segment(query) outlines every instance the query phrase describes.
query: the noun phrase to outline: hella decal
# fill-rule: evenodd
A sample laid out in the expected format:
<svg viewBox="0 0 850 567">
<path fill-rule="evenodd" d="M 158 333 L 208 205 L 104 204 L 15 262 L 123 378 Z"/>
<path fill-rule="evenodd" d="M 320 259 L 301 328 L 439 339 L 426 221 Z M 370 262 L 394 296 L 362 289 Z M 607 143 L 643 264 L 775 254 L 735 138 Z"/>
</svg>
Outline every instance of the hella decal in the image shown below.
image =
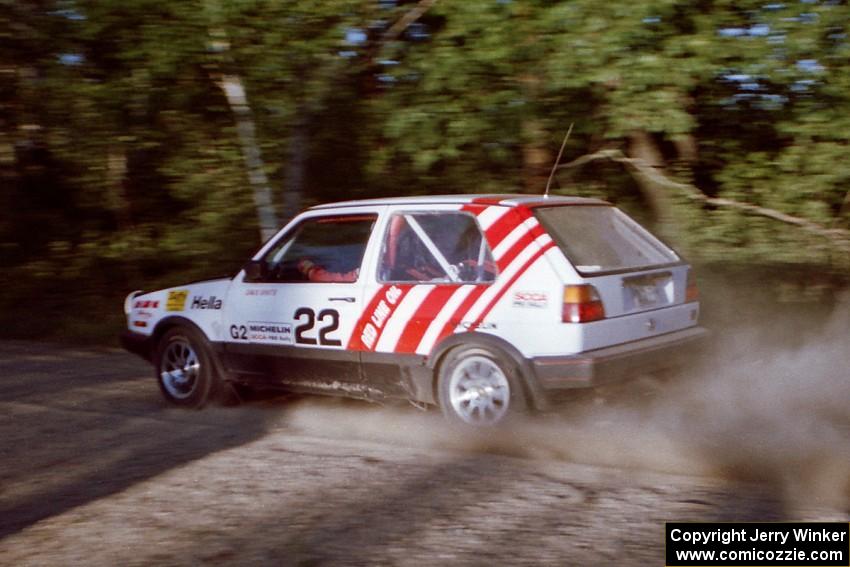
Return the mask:
<svg viewBox="0 0 850 567">
<path fill-rule="evenodd" d="M 208 299 L 200 296 L 193 296 L 191 305 L 191 309 L 197 309 L 204 310 L 209 309 L 218 310 L 222 308 L 222 301 L 215 296 L 210 296 Z"/>
</svg>

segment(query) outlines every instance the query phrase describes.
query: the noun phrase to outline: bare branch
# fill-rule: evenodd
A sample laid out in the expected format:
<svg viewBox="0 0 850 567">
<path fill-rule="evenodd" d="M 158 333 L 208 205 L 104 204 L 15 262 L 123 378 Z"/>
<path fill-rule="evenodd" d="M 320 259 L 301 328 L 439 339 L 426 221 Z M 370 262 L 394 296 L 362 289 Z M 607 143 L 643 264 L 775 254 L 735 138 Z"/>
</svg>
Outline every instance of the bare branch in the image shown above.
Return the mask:
<svg viewBox="0 0 850 567">
<path fill-rule="evenodd" d="M 594 161 L 605 159 L 626 165 L 637 175 L 641 176 L 661 186 L 678 190 L 692 200 L 719 207 L 733 208 L 795 226 L 814 234 L 824 237 L 845 248 L 850 248 L 850 230 L 835 228 L 829 228 L 804 218 L 787 214 L 777 210 L 727 198 L 709 197 L 693 185 L 674 181 L 641 159 L 629 158 L 618 149 L 605 149 L 591 154 L 587 154 L 559 167 L 559 169 L 568 169 L 580 167 Z"/>
<path fill-rule="evenodd" d="M 420 0 L 419 3 L 407 12 L 388 29 L 383 35 L 381 39 L 385 43 L 396 39 L 413 23 L 428 11 L 438 0 Z"/>
</svg>

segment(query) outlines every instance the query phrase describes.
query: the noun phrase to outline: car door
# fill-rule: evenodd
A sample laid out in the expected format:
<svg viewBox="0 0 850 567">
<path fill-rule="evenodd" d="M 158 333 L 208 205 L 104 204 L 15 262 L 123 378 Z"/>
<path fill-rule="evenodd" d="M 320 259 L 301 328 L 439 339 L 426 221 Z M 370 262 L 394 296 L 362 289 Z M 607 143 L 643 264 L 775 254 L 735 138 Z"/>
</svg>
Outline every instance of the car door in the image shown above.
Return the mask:
<svg viewBox="0 0 850 567">
<path fill-rule="evenodd" d="M 353 210 L 324 210 L 303 214 L 275 241 L 265 247 L 252 262 L 260 268 L 250 275 L 244 270 L 234 280 L 224 316 L 226 331 L 225 359 L 230 370 L 238 374 L 311 389 L 349 390 L 353 394 L 365 392 L 360 379 L 359 353 L 347 349 L 350 337 L 363 308 L 364 280 L 361 269 L 379 212 L 374 206 Z"/>
</svg>

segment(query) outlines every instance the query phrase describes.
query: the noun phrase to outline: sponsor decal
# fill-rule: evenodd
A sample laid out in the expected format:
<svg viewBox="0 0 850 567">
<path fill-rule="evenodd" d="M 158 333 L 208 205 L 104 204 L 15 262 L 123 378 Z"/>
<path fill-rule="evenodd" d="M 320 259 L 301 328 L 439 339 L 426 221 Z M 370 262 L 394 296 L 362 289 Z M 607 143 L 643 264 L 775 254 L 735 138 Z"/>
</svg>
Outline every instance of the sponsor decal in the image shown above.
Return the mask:
<svg viewBox="0 0 850 567">
<path fill-rule="evenodd" d="M 404 296 L 413 286 L 407 285 L 390 285 L 381 287 L 371 301 L 356 325 L 347 348 L 355 350 L 374 350 L 386 323 Z"/>
<path fill-rule="evenodd" d="M 293 329 L 290 323 L 274 322 L 250 321 L 245 324 L 237 325 L 231 325 L 229 331 L 231 338 L 235 340 L 244 340 L 256 342 L 279 344 L 291 344 L 293 341 Z"/>
<path fill-rule="evenodd" d="M 397 286 L 393 285 L 385 291 L 383 298 L 379 300 L 361 334 L 361 342 L 369 349 L 373 348 L 378 338 L 380 329 L 382 329 L 387 319 L 403 293 L 402 289 Z"/>
<path fill-rule="evenodd" d="M 138 309 L 146 309 L 148 308 L 157 309 L 159 305 L 159 301 L 145 300 L 138 300 L 134 303 L 133 308 Z"/>
<path fill-rule="evenodd" d="M 145 321 L 134 321 L 133 324 L 136 327 L 147 327 L 147 322 Z"/>
<path fill-rule="evenodd" d="M 528 291 L 517 291 L 513 293 L 512 304 L 514 307 L 529 308 L 545 308 L 548 303 L 548 295 L 542 292 Z"/>
<path fill-rule="evenodd" d="M 154 314 L 148 311 L 138 311 L 133 314 L 133 318 L 140 319 L 150 319 L 153 315 Z"/>
<path fill-rule="evenodd" d="M 197 309 L 204 310 L 209 309 L 218 310 L 222 308 L 222 301 L 215 296 L 211 296 L 207 298 L 200 296 L 193 296 L 191 305 L 191 309 Z"/>
<path fill-rule="evenodd" d="M 248 289 L 244 292 L 246 296 L 275 296 L 278 290 L 274 289 Z"/>
<path fill-rule="evenodd" d="M 177 290 L 173 291 L 169 291 L 167 296 L 166 307 L 166 311 L 183 311 L 185 307 L 185 303 L 188 296 L 188 290 Z"/>
</svg>

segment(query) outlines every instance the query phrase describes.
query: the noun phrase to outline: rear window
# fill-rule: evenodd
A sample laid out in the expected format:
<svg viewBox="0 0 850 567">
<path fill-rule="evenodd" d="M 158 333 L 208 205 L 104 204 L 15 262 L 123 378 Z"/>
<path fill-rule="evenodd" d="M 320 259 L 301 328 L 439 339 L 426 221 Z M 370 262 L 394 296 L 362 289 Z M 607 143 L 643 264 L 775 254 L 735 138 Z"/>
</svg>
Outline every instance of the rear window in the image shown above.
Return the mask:
<svg viewBox="0 0 850 567">
<path fill-rule="evenodd" d="M 625 214 L 611 206 L 587 206 L 583 205 L 540 208 L 534 210 L 538 219 L 578 271 L 584 274 L 644 269 L 681 261 L 676 254 Z"/>
</svg>

